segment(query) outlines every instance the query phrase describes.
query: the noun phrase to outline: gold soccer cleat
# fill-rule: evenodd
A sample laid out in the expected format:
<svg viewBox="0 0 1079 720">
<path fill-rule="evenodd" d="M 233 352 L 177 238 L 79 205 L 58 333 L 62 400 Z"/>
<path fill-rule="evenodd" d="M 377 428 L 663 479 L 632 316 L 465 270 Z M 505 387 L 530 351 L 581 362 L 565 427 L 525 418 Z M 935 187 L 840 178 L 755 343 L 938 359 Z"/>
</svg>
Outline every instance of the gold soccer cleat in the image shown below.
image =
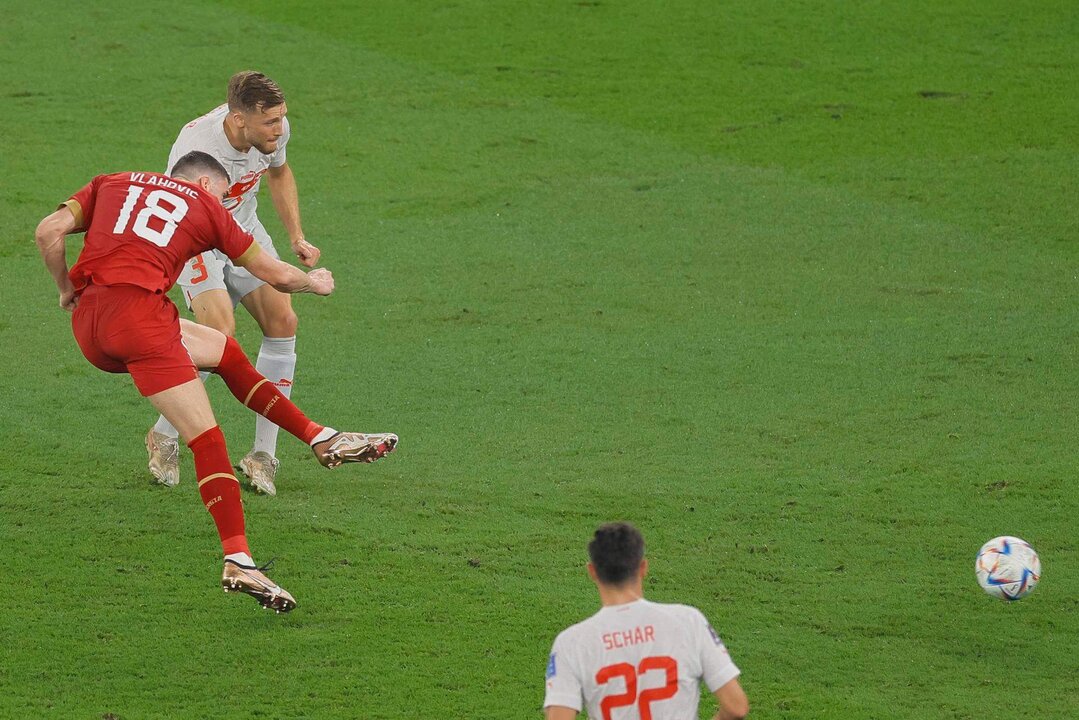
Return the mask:
<svg viewBox="0 0 1079 720">
<path fill-rule="evenodd" d="M 343 463 L 360 462 L 368 463 L 376 461 L 393 451 L 398 441 L 398 436 L 392 433 L 374 434 L 340 432 L 312 447 L 317 458 L 322 465 L 332 469 Z"/>
<path fill-rule="evenodd" d="M 269 579 L 262 571 L 268 567 L 269 563 L 261 568 L 244 565 L 226 558 L 221 583 L 225 592 L 242 592 L 256 599 L 263 608 L 272 609 L 279 613 L 288 612 L 296 607 L 296 603 L 292 595 Z"/>
<path fill-rule="evenodd" d="M 278 459 L 263 451 L 251 451 L 240 461 L 240 468 L 250 481 L 253 488 L 257 491 L 272 496 L 276 496 L 275 477 L 279 463 Z"/>
<path fill-rule="evenodd" d="M 157 432 L 151 428 L 146 437 L 146 444 L 149 460 L 148 467 L 156 482 L 167 487 L 175 487 L 180 482 L 179 471 L 179 443 L 177 439 Z"/>
</svg>

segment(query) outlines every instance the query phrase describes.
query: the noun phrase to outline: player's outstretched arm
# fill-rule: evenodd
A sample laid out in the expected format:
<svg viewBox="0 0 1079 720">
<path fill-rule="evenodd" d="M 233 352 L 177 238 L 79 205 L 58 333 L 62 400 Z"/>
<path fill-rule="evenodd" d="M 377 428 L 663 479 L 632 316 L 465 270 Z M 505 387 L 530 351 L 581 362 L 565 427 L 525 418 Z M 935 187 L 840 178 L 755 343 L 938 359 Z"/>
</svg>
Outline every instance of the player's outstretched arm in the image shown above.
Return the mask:
<svg viewBox="0 0 1079 720">
<path fill-rule="evenodd" d="M 545 708 L 545 720 L 575 720 L 578 715 L 578 711 L 564 706 L 549 706 Z"/>
<path fill-rule="evenodd" d="M 66 205 L 46 217 L 39 224 L 35 233 L 35 240 L 44 263 L 52 276 L 60 293 L 59 300 L 60 307 L 68 311 L 73 311 L 78 302 L 69 277 L 65 251 L 65 236 L 75 230 L 77 223 L 74 212 Z"/>
<path fill-rule="evenodd" d="M 287 162 L 279 166 L 269 168 L 268 177 L 271 197 L 281 221 L 289 235 L 291 248 L 303 265 L 310 268 L 316 265 L 322 252 L 315 246 L 306 240 L 301 226 L 297 186 L 294 175 Z"/>
<path fill-rule="evenodd" d="M 714 692 L 716 698 L 719 705 L 719 709 L 714 720 L 740 720 L 748 715 L 749 711 L 748 698 L 738 682 L 736 678 L 729 681 Z"/>
<path fill-rule="evenodd" d="M 286 293 L 308 292 L 320 295 L 328 295 L 334 290 L 334 280 L 331 272 L 323 267 L 307 273 L 260 250 L 243 262 L 243 266 L 255 276 L 280 291 Z"/>
</svg>

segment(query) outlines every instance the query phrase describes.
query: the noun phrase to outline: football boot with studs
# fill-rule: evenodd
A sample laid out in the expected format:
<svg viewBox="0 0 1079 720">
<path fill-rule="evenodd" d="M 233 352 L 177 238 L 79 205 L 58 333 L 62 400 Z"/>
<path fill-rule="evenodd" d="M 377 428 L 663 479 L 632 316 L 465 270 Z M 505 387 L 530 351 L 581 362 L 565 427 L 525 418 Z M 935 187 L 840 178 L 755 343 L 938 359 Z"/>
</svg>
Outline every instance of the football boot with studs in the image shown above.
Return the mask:
<svg viewBox="0 0 1079 720">
<path fill-rule="evenodd" d="M 296 602 L 291 594 L 269 579 L 264 573 L 272 564 L 273 560 L 260 567 L 246 565 L 226 558 L 221 583 L 225 592 L 240 592 L 250 595 L 265 609 L 272 609 L 279 613 L 289 612 L 296 607 Z"/>
<path fill-rule="evenodd" d="M 276 496 L 275 477 L 280 461 L 265 451 L 251 451 L 240 461 L 240 469 L 248 478 L 252 487 L 259 492 L 271 496 Z"/>
<path fill-rule="evenodd" d="M 146 446 L 149 460 L 148 467 L 156 482 L 167 487 L 175 487 L 180 482 L 179 469 L 179 440 L 157 432 L 151 428 L 148 432 L 146 438 Z"/>
<path fill-rule="evenodd" d="M 321 465 L 332 469 L 344 463 L 360 462 L 367 463 L 373 462 L 392 452 L 398 442 L 398 436 L 392 433 L 372 434 L 345 432 L 339 432 L 325 440 L 315 444 L 312 448 Z"/>
</svg>

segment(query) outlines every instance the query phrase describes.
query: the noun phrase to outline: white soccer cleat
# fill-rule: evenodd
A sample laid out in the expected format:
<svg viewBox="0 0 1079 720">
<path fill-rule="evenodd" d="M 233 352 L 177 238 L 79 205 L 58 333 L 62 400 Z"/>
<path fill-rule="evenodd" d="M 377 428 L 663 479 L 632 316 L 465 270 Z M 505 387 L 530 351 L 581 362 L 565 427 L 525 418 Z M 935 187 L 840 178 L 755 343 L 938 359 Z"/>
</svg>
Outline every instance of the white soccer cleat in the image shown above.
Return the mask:
<svg viewBox="0 0 1079 720">
<path fill-rule="evenodd" d="M 343 463 L 358 462 L 370 463 L 383 457 L 393 451 L 398 441 L 398 435 L 391 433 L 372 434 L 339 432 L 326 440 L 315 444 L 312 448 L 321 465 L 332 469 Z"/>
<path fill-rule="evenodd" d="M 288 612 L 296 607 L 296 602 L 291 594 L 269 579 L 263 572 L 272 562 L 260 568 L 241 564 L 226 558 L 221 583 L 225 592 L 242 592 L 255 598 L 264 609 L 274 609 L 277 613 Z"/>
<path fill-rule="evenodd" d="M 149 460 L 148 467 L 156 482 L 167 487 L 175 487 L 180 482 L 179 469 L 179 444 L 178 439 L 159 433 L 151 428 L 146 437 L 146 446 Z"/>
<path fill-rule="evenodd" d="M 240 468 L 249 480 L 251 485 L 256 491 L 272 496 L 276 496 L 275 477 L 280 461 L 265 451 L 251 451 L 240 461 Z"/>
</svg>

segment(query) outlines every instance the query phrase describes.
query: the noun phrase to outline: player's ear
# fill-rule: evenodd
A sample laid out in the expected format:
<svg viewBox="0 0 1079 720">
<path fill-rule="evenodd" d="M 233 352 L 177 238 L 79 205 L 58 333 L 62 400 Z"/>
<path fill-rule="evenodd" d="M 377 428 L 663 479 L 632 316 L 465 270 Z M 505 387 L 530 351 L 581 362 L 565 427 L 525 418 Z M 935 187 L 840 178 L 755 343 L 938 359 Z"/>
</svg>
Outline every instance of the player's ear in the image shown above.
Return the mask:
<svg viewBox="0 0 1079 720">
<path fill-rule="evenodd" d="M 204 190 L 212 194 L 211 185 L 212 187 L 212 182 L 210 177 L 206 175 L 200 175 L 197 180 L 197 184 Z"/>
<path fill-rule="evenodd" d="M 639 569 L 639 577 L 642 579 L 646 577 L 648 572 L 648 562 L 647 558 L 643 558 L 640 564 Z"/>
<path fill-rule="evenodd" d="M 592 580 L 597 583 L 599 582 L 598 576 L 594 565 L 591 561 L 586 565 L 589 576 Z"/>
</svg>

